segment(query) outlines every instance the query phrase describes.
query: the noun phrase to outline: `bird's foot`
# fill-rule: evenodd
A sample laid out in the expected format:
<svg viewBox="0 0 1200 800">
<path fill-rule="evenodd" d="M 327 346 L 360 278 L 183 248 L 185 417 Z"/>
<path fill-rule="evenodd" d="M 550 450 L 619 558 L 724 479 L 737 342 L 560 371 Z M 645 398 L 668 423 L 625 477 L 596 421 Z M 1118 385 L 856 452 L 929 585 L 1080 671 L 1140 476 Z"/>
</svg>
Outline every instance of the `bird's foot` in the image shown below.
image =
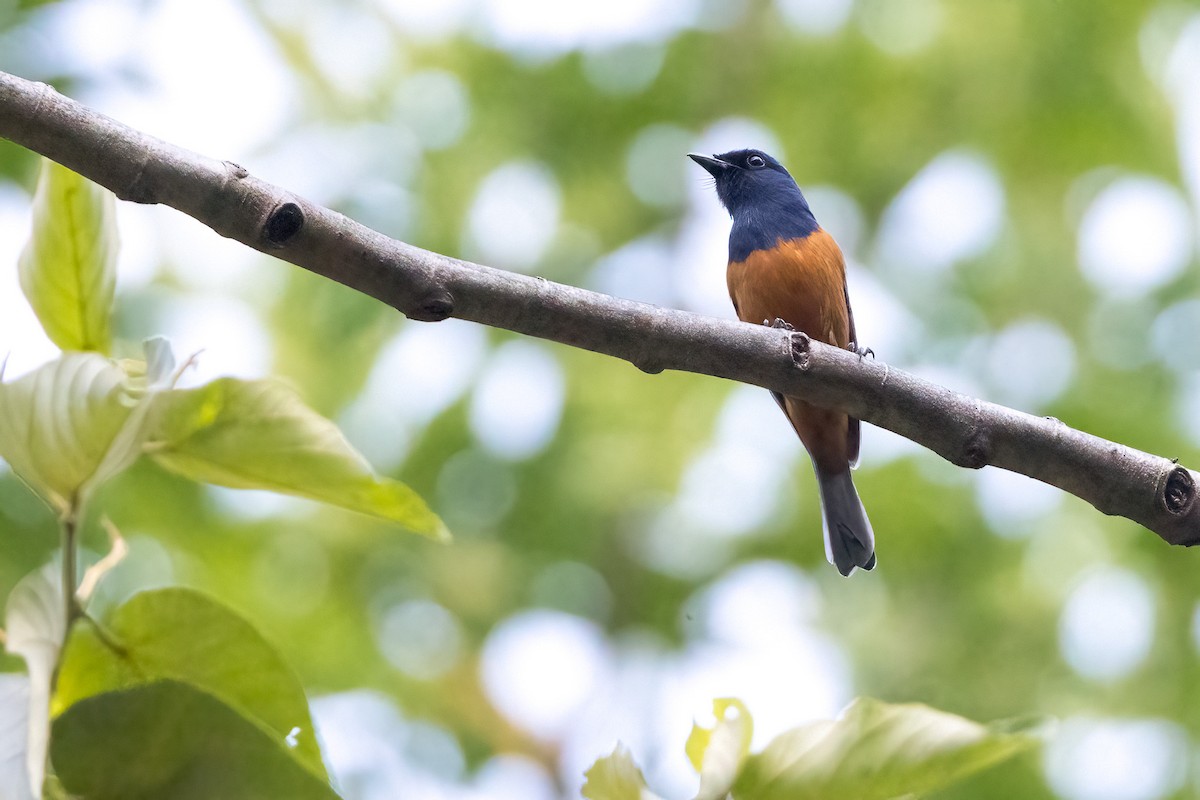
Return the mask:
<svg viewBox="0 0 1200 800">
<path fill-rule="evenodd" d="M 794 331 L 796 330 L 794 326 L 782 319 L 777 317 L 773 320 L 764 320 L 763 324 L 776 329 L 781 329 L 790 331 Z"/>
<path fill-rule="evenodd" d="M 871 356 L 873 360 L 875 356 L 875 351 L 870 348 L 865 348 L 857 342 L 852 342 L 846 345 L 846 349 L 851 351 L 851 353 L 858 355 L 859 359 L 865 359 L 866 356 Z"/>
<path fill-rule="evenodd" d="M 850 341 L 847 348 L 848 349 L 858 355 L 860 359 L 864 358 L 869 355 L 873 358 L 875 357 L 874 351 L 868 347 L 861 347 L 858 342 Z"/>
</svg>

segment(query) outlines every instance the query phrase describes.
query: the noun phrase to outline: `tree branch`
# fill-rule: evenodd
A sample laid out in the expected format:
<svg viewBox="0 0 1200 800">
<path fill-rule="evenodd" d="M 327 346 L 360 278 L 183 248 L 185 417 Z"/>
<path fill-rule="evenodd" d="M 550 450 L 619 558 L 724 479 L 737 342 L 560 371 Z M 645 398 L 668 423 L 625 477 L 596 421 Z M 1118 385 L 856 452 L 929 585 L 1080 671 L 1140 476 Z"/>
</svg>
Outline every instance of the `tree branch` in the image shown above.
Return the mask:
<svg viewBox="0 0 1200 800">
<path fill-rule="evenodd" d="M 1196 474 L 1174 462 L 1075 430 L 1055 419 L 1038 417 L 956 393 L 886 365 L 809 339 L 806 335 L 652 306 L 454 259 L 399 242 L 256 178 L 241 166 L 204 157 L 141 133 L 66 98 L 49 87 L 0 72 L 0 135 L 62 164 L 133 202 L 167 204 L 201 221 L 221 235 L 334 280 L 380 300 L 415 320 L 437 321 L 453 316 L 621 358 L 652 374 L 670 368 L 753 384 L 838 409 L 919 443 L 957 465 L 972 468 L 993 465 L 1041 480 L 1086 500 L 1103 513 L 1128 517 L 1175 545 L 1200 543 L 1200 505 L 1196 501 Z"/>
</svg>

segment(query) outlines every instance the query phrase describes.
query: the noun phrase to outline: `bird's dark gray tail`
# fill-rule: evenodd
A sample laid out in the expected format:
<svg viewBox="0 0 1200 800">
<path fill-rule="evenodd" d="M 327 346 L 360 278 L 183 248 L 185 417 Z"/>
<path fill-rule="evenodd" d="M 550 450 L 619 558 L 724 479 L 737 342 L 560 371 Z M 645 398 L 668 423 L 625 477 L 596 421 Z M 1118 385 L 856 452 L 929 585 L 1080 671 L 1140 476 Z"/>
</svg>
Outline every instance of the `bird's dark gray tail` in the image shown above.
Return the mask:
<svg viewBox="0 0 1200 800">
<path fill-rule="evenodd" d="M 823 512 L 824 540 L 827 559 L 834 564 L 843 576 L 848 576 L 856 566 L 869 571 L 876 565 L 873 531 L 848 469 L 838 473 L 825 474 L 819 468 L 816 472 Z"/>
</svg>

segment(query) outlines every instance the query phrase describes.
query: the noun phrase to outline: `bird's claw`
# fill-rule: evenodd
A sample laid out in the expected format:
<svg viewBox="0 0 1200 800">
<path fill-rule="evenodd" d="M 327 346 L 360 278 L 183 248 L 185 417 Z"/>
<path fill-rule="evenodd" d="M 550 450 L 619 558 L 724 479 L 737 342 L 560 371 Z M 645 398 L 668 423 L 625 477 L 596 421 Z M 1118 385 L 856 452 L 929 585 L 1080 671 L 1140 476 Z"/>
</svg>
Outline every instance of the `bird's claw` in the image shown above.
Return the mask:
<svg viewBox="0 0 1200 800">
<path fill-rule="evenodd" d="M 782 319 L 777 317 L 773 321 L 769 320 L 764 320 L 763 324 L 776 329 L 781 329 L 791 331 L 795 331 L 794 326 Z"/>
<path fill-rule="evenodd" d="M 861 359 L 869 355 L 873 358 L 875 357 L 874 351 L 868 347 L 862 347 L 856 342 L 851 341 L 848 345 L 848 349 L 858 355 Z"/>
</svg>

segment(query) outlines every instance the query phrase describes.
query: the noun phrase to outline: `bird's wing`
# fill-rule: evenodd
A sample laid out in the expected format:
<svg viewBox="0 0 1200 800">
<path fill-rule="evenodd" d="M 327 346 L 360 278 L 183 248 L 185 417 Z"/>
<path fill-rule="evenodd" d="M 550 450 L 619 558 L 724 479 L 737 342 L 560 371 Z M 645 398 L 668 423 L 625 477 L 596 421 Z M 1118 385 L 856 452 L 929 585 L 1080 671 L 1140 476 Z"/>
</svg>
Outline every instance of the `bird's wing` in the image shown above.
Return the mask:
<svg viewBox="0 0 1200 800">
<path fill-rule="evenodd" d="M 847 439 L 847 457 L 849 464 L 852 469 L 857 467 L 859 462 L 861 439 L 861 424 L 859 420 L 853 417 L 849 417 L 849 423 Z M 855 326 L 853 311 L 849 301 L 848 288 L 848 282 L 843 278 L 843 285 L 848 322 L 849 342 L 858 349 L 862 346 L 858 341 Z"/>
</svg>

